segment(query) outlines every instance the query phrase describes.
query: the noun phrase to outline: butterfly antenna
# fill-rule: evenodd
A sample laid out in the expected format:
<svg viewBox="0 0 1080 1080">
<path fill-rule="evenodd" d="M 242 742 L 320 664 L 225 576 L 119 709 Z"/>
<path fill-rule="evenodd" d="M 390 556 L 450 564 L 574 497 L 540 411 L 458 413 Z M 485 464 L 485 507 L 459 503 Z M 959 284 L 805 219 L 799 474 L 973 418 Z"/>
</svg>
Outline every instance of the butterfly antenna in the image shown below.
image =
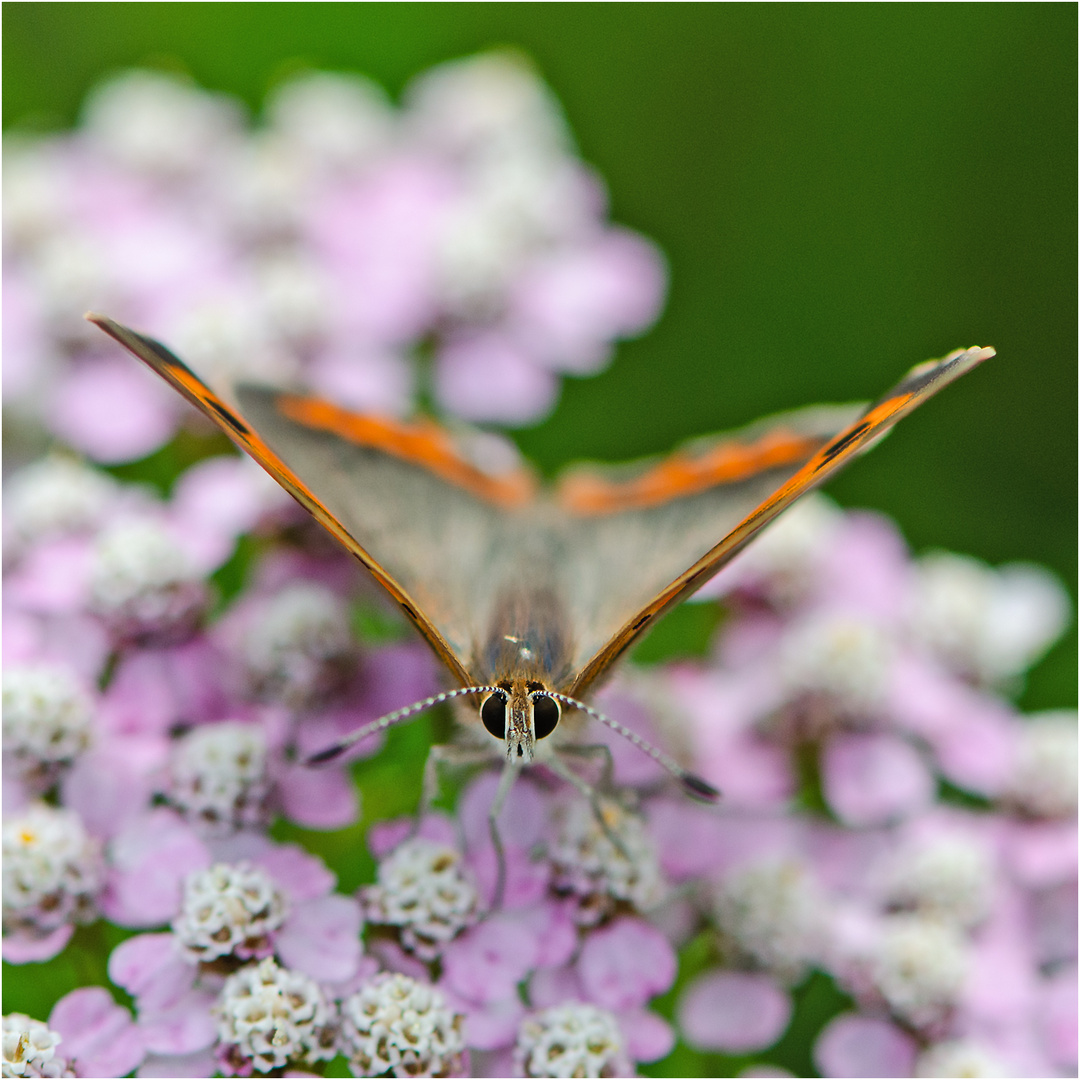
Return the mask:
<svg viewBox="0 0 1080 1080">
<path fill-rule="evenodd" d="M 323 764 L 337 758 L 353 745 L 363 739 L 386 729 L 451 699 L 463 696 L 497 691 L 498 687 L 484 686 L 471 686 L 437 694 L 385 715 L 359 728 L 335 744 L 305 759 L 303 763 L 308 766 Z"/>
<path fill-rule="evenodd" d="M 675 778 L 686 793 L 699 800 L 712 803 L 719 801 L 721 797 L 721 792 L 702 778 L 679 765 L 673 758 L 622 724 L 576 699 L 555 692 L 543 691 L 546 695 L 563 704 L 579 710 L 608 727 L 644 752 Z"/>
</svg>

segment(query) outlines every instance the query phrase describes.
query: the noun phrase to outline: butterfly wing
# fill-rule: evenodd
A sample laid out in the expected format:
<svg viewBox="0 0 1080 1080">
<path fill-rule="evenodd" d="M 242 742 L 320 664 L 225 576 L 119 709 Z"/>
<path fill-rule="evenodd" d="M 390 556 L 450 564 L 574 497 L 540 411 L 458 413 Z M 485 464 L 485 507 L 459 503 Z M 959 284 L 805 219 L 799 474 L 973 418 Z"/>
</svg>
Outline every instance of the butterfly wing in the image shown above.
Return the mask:
<svg viewBox="0 0 1080 1080">
<path fill-rule="evenodd" d="M 236 408 L 228 404 L 160 343 L 104 317 L 91 314 L 90 319 L 180 391 L 285 488 L 361 562 L 394 599 L 463 687 L 478 682 L 469 665 L 495 597 L 486 595 L 487 584 L 506 574 L 507 552 L 520 550 L 535 486 L 531 474 L 511 463 L 493 462 L 482 446 L 470 445 L 431 422 L 406 423 L 380 417 L 355 415 L 321 400 L 245 383 L 235 387 Z"/>
<path fill-rule="evenodd" d="M 903 416 L 995 352 L 974 347 L 915 367 L 896 387 L 872 405 L 814 408 L 777 417 L 732 436 L 720 436 L 689 446 L 661 462 L 627 470 L 585 468 L 568 474 L 559 487 L 560 502 L 568 513 L 565 568 L 566 594 L 574 599 L 573 619 L 579 635 L 574 663 L 577 674 L 566 693 L 579 698 L 607 673 L 613 663 L 667 611 L 705 584 L 763 527 L 799 497 L 815 488 L 855 456 L 870 448 Z"/>
</svg>

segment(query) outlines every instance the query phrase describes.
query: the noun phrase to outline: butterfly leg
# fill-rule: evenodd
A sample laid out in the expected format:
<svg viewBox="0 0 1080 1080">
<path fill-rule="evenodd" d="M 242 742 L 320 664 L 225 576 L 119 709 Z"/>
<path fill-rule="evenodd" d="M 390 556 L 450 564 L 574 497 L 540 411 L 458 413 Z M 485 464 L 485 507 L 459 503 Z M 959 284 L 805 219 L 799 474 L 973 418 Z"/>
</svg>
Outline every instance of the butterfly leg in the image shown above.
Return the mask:
<svg viewBox="0 0 1080 1080">
<path fill-rule="evenodd" d="M 497 867 L 496 886 L 490 910 L 497 910 L 501 907 L 504 896 L 506 883 L 506 864 L 505 851 L 498 828 L 498 819 L 511 789 L 522 767 L 508 759 L 500 776 L 499 783 L 488 816 L 489 833 L 496 856 Z"/>
<path fill-rule="evenodd" d="M 601 777 L 599 787 L 604 790 L 610 790 L 613 784 L 614 763 L 611 748 L 605 743 L 583 745 L 573 744 L 560 746 L 557 752 L 565 755 L 586 758 L 600 758 L 602 762 L 601 769 Z"/>
<path fill-rule="evenodd" d="M 632 857 L 621 839 L 610 826 L 596 789 L 553 755 L 545 764 L 560 777 L 576 788 L 588 801 L 598 824 L 605 835 L 619 853 L 628 861 L 632 861 Z"/>
<path fill-rule="evenodd" d="M 423 777 L 421 801 L 417 818 L 417 827 L 421 819 L 431 811 L 440 791 L 441 781 L 440 770 L 442 766 L 457 768 L 490 763 L 492 759 L 490 751 L 476 747 L 451 744 L 432 745 L 425 763 Z"/>
</svg>

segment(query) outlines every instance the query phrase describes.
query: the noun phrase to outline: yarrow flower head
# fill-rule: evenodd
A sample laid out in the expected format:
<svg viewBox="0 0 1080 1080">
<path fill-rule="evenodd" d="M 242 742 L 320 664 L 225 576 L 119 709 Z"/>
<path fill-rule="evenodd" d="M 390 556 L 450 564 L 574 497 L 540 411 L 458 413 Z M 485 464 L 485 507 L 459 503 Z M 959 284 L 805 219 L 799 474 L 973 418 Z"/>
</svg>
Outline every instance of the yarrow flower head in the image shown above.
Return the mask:
<svg viewBox="0 0 1080 1080">
<path fill-rule="evenodd" d="M 267 802 L 271 788 L 268 772 L 268 754 L 264 732 L 256 725 L 230 721 L 203 726 L 192 730 L 174 744 L 170 765 L 169 798 L 187 819 L 207 836 L 224 836 L 241 829 L 264 824 L 268 815 Z"/>
<path fill-rule="evenodd" d="M 931 1029 L 946 1019 L 950 1010 L 957 1004 L 969 966 L 968 950 L 965 941 L 954 927 L 920 916 L 898 915 L 887 919 L 870 961 L 870 974 L 876 989 L 896 1016 L 916 1028 Z"/>
<path fill-rule="evenodd" d="M 622 1035 L 615 1017 L 608 1011 L 586 1003 L 571 1003 L 545 1009 L 525 1020 L 520 1029 L 514 1053 L 515 1065 L 519 1075 L 530 1077 L 614 1077 L 631 1075 L 633 1071 L 626 1057 Z"/>
<path fill-rule="evenodd" d="M 450 1008 L 440 990 L 406 975 L 384 973 L 375 976 L 341 1003 L 341 1050 L 348 1055 L 355 1076 L 421 1076 L 444 1077 L 467 1075 L 463 1029 L 464 1017 Z"/>
<path fill-rule="evenodd" d="M 56 778 L 63 767 L 71 764 L 91 742 L 92 705 L 88 695 L 67 670 L 55 667 L 36 665 L 7 668 L 4 672 L 2 693 L 4 754 L 14 761 L 21 778 L 39 792 L 44 792 Z"/>
<path fill-rule="evenodd" d="M 402 842 L 380 862 L 376 884 L 363 890 L 367 918 L 371 923 L 397 927 L 406 948 L 425 961 L 436 959 L 451 940 L 477 919 L 479 899 L 475 884 L 462 863 L 461 856 L 454 848 L 422 837 L 415 837 Z"/>
<path fill-rule="evenodd" d="M 208 869 L 191 873 L 184 881 L 182 913 L 171 924 L 185 955 L 197 962 L 210 962 L 226 956 L 243 960 L 260 959 L 273 953 L 272 936 L 282 926 L 288 913 L 287 899 L 264 871 L 247 863 L 233 865 L 218 863 Z"/>
<path fill-rule="evenodd" d="M 57 1055 L 56 1047 L 62 1041 L 60 1036 L 45 1024 L 20 1013 L 10 1013 L 3 1016 L 3 1043 L 2 1076 L 7 1077 L 72 1077 L 76 1075 L 65 1058 Z"/>
<path fill-rule="evenodd" d="M 234 973 L 227 979 L 215 1006 L 219 1042 L 217 1052 L 220 1067 L 226 1075 L 251 1076 L 252 1069 L 265 1073 L 293 1062 L 313 1062 L 332 1059 L 336 1052 L 336 1028 L 333 1010 L 316 982 L 306 975 L 281 967 L 270 957 Z"/>
<path fill-rule="evenodd" d="M 112 478 L 69 457 L 54 454 L 35 462 L 14 473 L 6 483 L 4 497 L 4 529 L 16 550 L 28 550 L 34 545 L 56 537 L 89 532 L 99 526 L 107 508 L 118 495 L 119 486 Z"/>
<path fill-rule="evenodd" d="M 666 891 L 656 851 L 642 819 L 611 800 L 601 802 L 602 824 L 589 803 L 582 799 L 559 804 L 554 813 L 556 835 L 547 852 L 553 866 L 553 886 L 579 897 L 578 919 L 585 924 L 595 922 L 611 912 L 617 903 L 627 904 L 640 911 L 647 911 L 657 906 L 664 898 Z"/>
<path fill-rule="evenodd" d="M 323 699 L 339 685 L 353 663 L 355 647 L 349 629 L 345 607 L 328 589 L 312 584 L 295 584 L 279 593 L 261 607 L 244 632 L 242 650 L 255 696 L 263 700 L 283 702 L 297 708 L 313 704 Z"/>
<path fill-rule="evenodd" d="M 3 920 L 5 933 L 31 937 L 44 937 L 70 924 L 91 922 L 97 915 L 96 899 L 103 882 L 103 867 L 99 843 L 87 834 L 77 814 L 70 810 L 35 803 L 21 814 L 9 816 L 3 825 Z"/>
<path fill-rule="evenodd" d="M 164 643 L 186 639 L 200 622 L 210 599 L 206 587 L 181 546 L 163 526 L 153 521 L 133 519 L 119 522 L 105 530 L 98 538 L 90 581 L 90 604 L 118 642 Z"/>
<path fill-rule="evenodd" d="M 1077 780 L 1078 730 L 1076 713 L 1062 710 L 1036 714 L 1027 718 L 1017 733 L 1019 745 L 1016 759 L 1007 788 L 1007 799 L 1023 813 L 1036 818 L 1070 818 L 1076 815 L 1078 784 Z"/>
<path fill-rule="evenodd" d="M 965 929 L 976 927 L 989 913 L 993 898 L 994 870 L 986 850 L 972 840 L 959 836 L 943 835 L 897 850 L 884 872 L 884 901 L 890 909 L 914 913 Z"/>
<path fill-rule="evenodd" d="M 1040 567 L 1020 563 L 994 568 L 970 557 L 944 552 L 932 552 L 917 563 L 916 587 L 912 596 L 910 621 L 915 637 L 960 672 L 979 681 L 995 683 L 1015 677 L 1031 665 L 1060 634 L 1068 620 L 1068 598 L 1057 579 Z"/>
<path fill-rule="evenodd" d="M 796 982 L 818 956 L 821 948 L 824 916 L 819 890 L 804 868 L 793 861 L 779 859 L 752 863 L 733 870 L 723 878 L 715 892 L 713 912 L 717 926 L 734 953 L 734 958 L 765 969 L 787 981 Z"/>
<path fill-rule="evenodd" d="M 1015 1074 L 1002 1059 L 987 1048 L 971 1040 L 956 1039 L 932 1044 L 917 1058 L 913 1075 L 920 1078 L 956 1077 L 985 1078 L 1006 1077 Z"/>
</svg>

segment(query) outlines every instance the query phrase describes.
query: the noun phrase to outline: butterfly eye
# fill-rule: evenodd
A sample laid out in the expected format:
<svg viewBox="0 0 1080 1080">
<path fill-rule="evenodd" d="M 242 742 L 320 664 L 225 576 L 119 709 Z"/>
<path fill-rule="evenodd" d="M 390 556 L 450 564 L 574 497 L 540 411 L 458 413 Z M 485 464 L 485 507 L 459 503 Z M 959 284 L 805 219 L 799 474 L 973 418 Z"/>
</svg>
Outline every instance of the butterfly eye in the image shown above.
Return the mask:
<svg viewBox="0 0 1080 1080">
<path fill-rule="evenodd" d="M 481 705 L 480 714 L 483 725 L 494 737 L 501 740 L 505 739 L 506 725 L 506 697 L 500 693 L 491 693 Z"/>
<path fill-rule="evenodd" d="M 560 706 L 555 700 L 545 694 L 537 694 L 532 697 L 534 728 L 536 739 L 543 739 L 553 732 L 559 721 L 561 714 Z"/>
</svg>

